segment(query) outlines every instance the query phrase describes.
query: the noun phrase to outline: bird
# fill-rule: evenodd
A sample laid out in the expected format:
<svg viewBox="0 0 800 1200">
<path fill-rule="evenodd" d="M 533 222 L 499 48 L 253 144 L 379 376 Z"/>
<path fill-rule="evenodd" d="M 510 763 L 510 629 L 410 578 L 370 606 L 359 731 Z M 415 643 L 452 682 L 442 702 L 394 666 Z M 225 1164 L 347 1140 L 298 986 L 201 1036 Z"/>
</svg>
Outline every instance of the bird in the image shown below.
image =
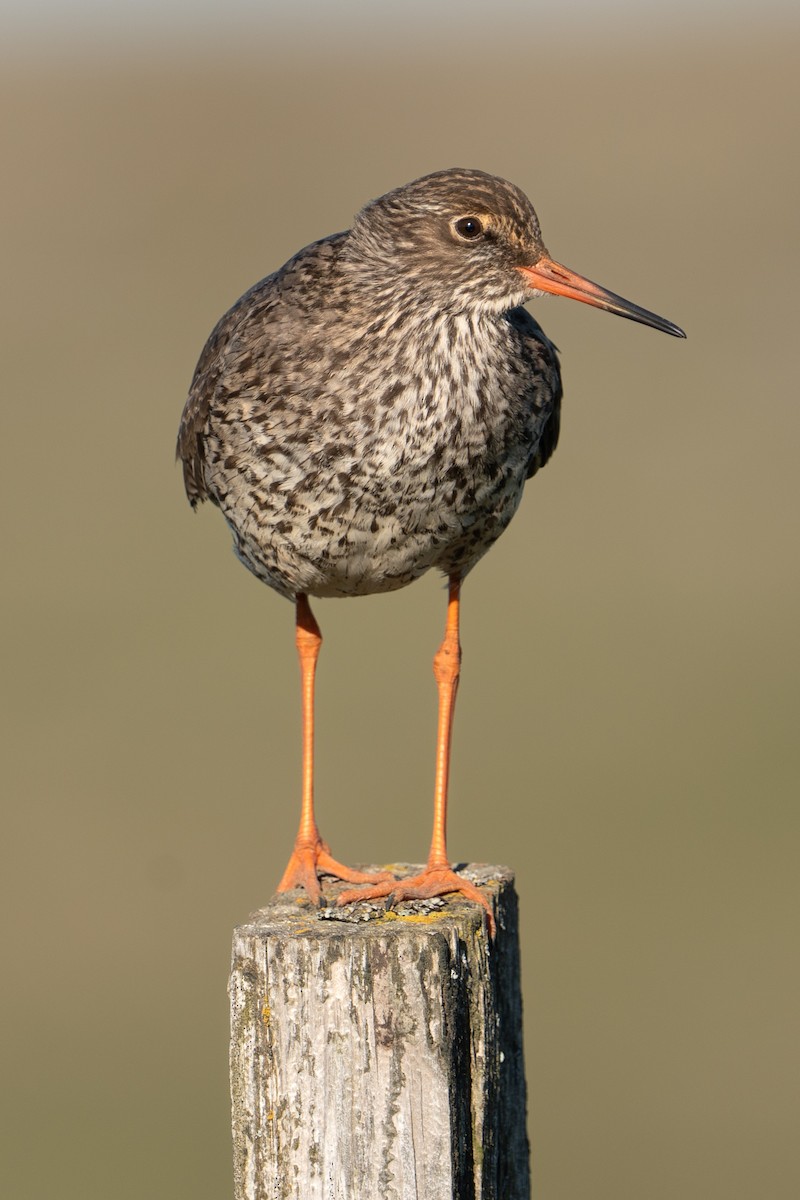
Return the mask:
<svg viewBox="0 0 800 1200">
<path fill-rule="evenodd" d="M 477 169 L 452 168 L 428 174 L 372 200 L 357 213 L 350 229 L 316 240 L 246 292 L 214 327 L 197 364 L 181 419 L 176 449 L 191 507 L 208 500 L 220 509 L 232 533 L 235 554 L 255 576 L 293 604 L 302 696 L 302 784 L 299 829 L 278 893 L 301 888 L 314 904 L 324 905 L 320 877 L 326 874 L 352 886 L 340 892 L 336 903 L 383 899 L 388 903 L 459 893 L 483 908 L 490 933 L 496 932 L 492 909 L 483 891 L 452 866 L 445 846 L 451 737 L 461 661 L 460 628 L 461 588 L 467 575 L 509 525 L 520 503 L 526 482 L 548 463 L 558 442 L 562 396 L 559 353 L 524 305 L 549 293 L 573 299 L 681 338 L 680 327 L 582 277 L 549 256 L 532 203 L 518 186 Z M 322 638 L 310 599 L 386 593 L 407 586 L 432 569 L 447 579 L 446 630 L 433 662 L 439 700 L 432 833 L 427 863 L 417 875 L 399 880 L 389 871 L 357 871 L 334 858 L 317 825 L 314 795 L 315 674 Z"/>
</svg>

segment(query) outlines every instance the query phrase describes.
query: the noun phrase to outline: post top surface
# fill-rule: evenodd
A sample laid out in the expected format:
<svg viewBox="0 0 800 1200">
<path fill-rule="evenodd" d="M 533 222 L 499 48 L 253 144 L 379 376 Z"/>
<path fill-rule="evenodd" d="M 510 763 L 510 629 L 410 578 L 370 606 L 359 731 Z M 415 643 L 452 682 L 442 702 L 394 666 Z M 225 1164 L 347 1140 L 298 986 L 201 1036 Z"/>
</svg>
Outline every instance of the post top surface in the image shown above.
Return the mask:
<svg viewBox="0 0 800 1200">
<path fill-rule="evenodd" d="M 448 932 L 455 927 L 467 932 L 484 927 L 483 910 L 477 905 L 456 894 L 428 899 L 403 901 L 394 908 L 387 910 L 385 901 L 361 901 L 339 908 L 335 903 L 337 894 L 349 886 L 327 877 L 322 881 L 326 906 L 316 910 L 305 895 L 297 891 L 277 894 L 264 906 L 252 913 L 234 932 L 240 937 L 288 936 L 325 940 L 332 937 L 370 938 L 401 933 L 410 929 Z M 514 889 L 514 873 L 509 867 L 489 864 L 460 864 L 456 870 L 484 890 L 494 911 L 499 928 L 503 927 L 503 902 Z M 389 868 L 401 878 L 419 871 L 419 865 L 392 863 Z M 368 871 L 379 869 L 372 864 L 358 868 Z"/>
</svg>

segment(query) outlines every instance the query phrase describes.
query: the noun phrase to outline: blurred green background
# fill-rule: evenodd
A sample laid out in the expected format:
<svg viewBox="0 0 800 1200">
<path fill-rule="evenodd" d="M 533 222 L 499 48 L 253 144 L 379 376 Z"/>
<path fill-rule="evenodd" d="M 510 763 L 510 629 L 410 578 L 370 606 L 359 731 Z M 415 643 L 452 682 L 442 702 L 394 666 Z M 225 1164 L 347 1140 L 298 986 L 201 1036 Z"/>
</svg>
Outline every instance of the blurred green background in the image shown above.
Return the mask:
<svg viewBox="0 0 800 1200">
<path fill-rule="evenodd" d="M 219 1198 L 231 1194 L 227 1080 L 227 970 L 231 928 L 270 896 L 290 850 L 298 814 L 300 723 L 291 608 L 238 565 L 218 512 L 190 513 L 173 459 L 174 436 L 194 363 L 214 322 L 241 292 L 307 242 L 346 226 L 363 201 L 425 172 L 453 165 L 477 166 L 514 180 L 534 199 L 551 253 L 578 271 L 685 326 L 685 344 L 568 301 L 540 301 L 533 309 L 562 352 L 566 394 L 562 442 L 507 534 L 467 581 L 463 610 L 464 671 L 456 724 L 449 851 L 455 859 L 509 863 L 519 872 L 534 1195 L 541 1200 L 795 1200 L 800 1194 L 798 988 L 798 363 L 797 354 L 799 23 L 788 8 L 543 6 L 444 2 L 431 11 L 358 6 L 217 14 L 176 4 L 134 19 L 128 8 L 13 27 L 2 54 L 4 669 L 2 1192 L 11 1198 Z M 431 660 L 443 628 L 445 592 L 433 576 L 396 595 L 315 606 L 326 638 L 319 674 L 318 802 L 323 831 L 345 861 L 421 860 L 429 843 L 435 710 Z"/>
</svg>

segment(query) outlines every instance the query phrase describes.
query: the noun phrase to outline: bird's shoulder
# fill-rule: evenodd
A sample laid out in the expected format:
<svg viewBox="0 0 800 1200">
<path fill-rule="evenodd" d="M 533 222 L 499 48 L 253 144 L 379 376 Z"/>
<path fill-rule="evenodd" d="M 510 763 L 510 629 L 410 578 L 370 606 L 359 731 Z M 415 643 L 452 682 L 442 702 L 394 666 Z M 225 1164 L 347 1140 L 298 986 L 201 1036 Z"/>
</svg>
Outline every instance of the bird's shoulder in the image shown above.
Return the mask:
<svg viewBox="0 0 800 1200">
<path fill-rule="evenodd" d="M 560 367 L 557 348 L 526 308 L 518 307 L 509 311 L 506 317 L 519 339 L 522 351 L 530 367 L 529 378 L 538 382 L 530 387 L 539 386 L 543 381 L 549 395 L 549 411 L 528 465 L 527 478 L 531 477 L 549 461 L 557 446 L 560 429 L 561 403 L 563 394 Z"/>
<path fill-rule="evenodd" d="M 217 323 L 209 336 L 196 366 L 183 412 L 177 442 L 177 458 L 182 462 L 187 495 L 193 506 L 209 497 L 203 478 L 204 434 L 214 402 L 242 397 L 262 389 L 264 380 L 281 357 L 295 352 L 301 327 L 312 310 L 318 310 L 330 276 L 335 270 L 345 234 L 336 234 L 309 245 L 292 257 L 277 271 L 261 280 L 245 292 Z"/>
</svg>

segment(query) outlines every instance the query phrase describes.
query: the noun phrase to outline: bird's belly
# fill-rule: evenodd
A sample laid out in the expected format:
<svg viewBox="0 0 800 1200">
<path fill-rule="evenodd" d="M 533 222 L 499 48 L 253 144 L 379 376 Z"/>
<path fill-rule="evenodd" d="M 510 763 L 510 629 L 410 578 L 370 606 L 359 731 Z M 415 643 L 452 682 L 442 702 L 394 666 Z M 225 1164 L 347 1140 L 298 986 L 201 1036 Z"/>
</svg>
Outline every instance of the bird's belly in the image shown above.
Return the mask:
<svg viewBox="0 0 800 1200">
<path fill-rule="evenodd" d="M 468 473 L 430 471 L 387 477 L 360 474 L 349 482 L 340 474 L 321 487 L 258 487 L 251 476 L 248 488 L 229 489 L 220 505 L 233 532 L 236 554 L 251 571 L 282 594 L 291 597 L 301 592 L 320 597 L 344 597 L 392 591 L 409 584 L 432 568 L 464 576 L 507 527 L 520 501 L 526 472 L 519 464 L 503 463 L 486 470 Z"/>
</svg>

